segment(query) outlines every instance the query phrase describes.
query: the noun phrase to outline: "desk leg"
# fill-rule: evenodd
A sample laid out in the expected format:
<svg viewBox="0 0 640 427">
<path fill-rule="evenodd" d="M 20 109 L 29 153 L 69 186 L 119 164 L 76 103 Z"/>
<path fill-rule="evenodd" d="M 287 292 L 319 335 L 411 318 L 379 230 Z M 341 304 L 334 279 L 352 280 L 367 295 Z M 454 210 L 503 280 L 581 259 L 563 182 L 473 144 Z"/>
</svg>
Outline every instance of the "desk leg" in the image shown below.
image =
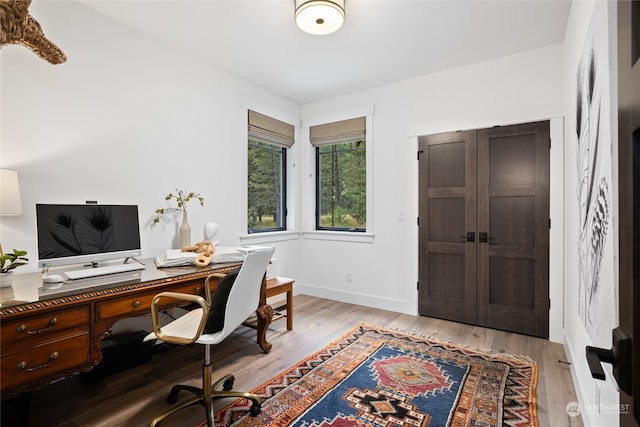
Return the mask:
<svg viewBox="0 0 640 427">
<path fill-rule="evenodd" d="M 288 290 L 286 294 L 287 302 L 286 300 L 287 308 L 287 314 L 286 318 L 287 322 L 287 330 L 291 331 L 292 329 L 293 331 L 293 294 L 292 290 Z"/>
<path fill-rule="evenodd" d="M 268 328 L 272 321 L 273 315 L 273 309 L 266 301 L 266 272 L 262 280 L 260 292 L 259 305 L 256 311 L 257 319 L 257 342 L 264 353 L 269 353 L 272 347 L 272 344 L 268 343 L 266 339 L 266 333 Z"/>
<path fill-rule="evenodd" d="M 260 347 L 264 353 L 269 353 L 272 347 L 272 344 L 266 341 L 266 332 L 268 327 L 271 323 L 273 316 L 273 310 L 271 306 L 267 304 L 263 304 L 265 305 L 260 305 L 256 311 L 257 319 L 257 342 Z"/>
</svg>

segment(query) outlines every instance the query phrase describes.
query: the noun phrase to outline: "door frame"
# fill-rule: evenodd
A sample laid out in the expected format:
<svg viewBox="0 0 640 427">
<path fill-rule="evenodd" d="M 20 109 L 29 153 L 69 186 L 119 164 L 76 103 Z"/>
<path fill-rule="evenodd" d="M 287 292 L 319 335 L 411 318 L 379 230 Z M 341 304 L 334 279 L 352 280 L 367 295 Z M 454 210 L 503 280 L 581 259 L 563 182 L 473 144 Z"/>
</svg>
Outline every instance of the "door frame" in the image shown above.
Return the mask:
<svg viewBox="0 0 640 427">
<path fill-rule="evenodd" d="M 617 30 L 618 48 L 618 184 L 619 222 L 619 324 L 632 338 L 632 364 L 635 368 L 632 373 L 632 396 L 620 391 L 620 427 L 631 427 L 640 425 L 640 352 L 640 187 L 640 126 L 640 63 L 640 25 L 637 21 L 640 16 L 640 0 L 634 0 L 634 5 L 629 1 L 617 1 L 618 26 Z M 636 37 L 637 51 L 632 53 L 632 37 Z M 637 23 L 636 28 L 632 29 L 633 22 Z M 636 19 L 632 21 L 632 12 Z"/>
</svg>

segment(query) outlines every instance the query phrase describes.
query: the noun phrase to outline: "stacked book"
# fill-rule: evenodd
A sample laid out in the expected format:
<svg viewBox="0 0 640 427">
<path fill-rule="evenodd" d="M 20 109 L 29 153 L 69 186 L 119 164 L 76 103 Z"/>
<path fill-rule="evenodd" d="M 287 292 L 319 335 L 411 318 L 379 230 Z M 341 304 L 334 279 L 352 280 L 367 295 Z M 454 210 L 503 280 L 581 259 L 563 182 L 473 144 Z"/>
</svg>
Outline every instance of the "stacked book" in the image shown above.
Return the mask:
<svg viewBox="0 0 640 427">
<path fill-rule="evenodd" d="M 195 265 L 195 260 L 198 254 L 194 252 L 184 252 L 179 249 L 170 249 L 166 250 L 155 258 L 155 265 L 160 268 L 167 267 L 190 266 Z M 236 249 L 230 247 L 216 246 L 213 258 L 211 262 L 214 263 L 224 263 L 243 262 L 246 255 L 245 253 Z"/>
</svg>

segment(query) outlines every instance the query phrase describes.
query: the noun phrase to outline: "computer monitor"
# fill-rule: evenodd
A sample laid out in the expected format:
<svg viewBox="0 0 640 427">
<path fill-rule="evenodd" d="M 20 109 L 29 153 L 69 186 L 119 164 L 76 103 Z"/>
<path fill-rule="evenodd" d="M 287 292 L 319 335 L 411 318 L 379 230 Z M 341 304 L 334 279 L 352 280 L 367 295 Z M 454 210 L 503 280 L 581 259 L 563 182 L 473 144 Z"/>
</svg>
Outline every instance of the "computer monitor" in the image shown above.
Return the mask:
<svg viewBox="0 0 640 427">
<path fill-rule="evenodd" d="M 134 205 L 63 204 L 36 204 L 36 222 L 38 257 L 38 266 L 42 268 L 61 265 L 78 264 L 95 264 L 101 261 L 140 256 L 141 252 L 138 207 Z"/>
</svg>

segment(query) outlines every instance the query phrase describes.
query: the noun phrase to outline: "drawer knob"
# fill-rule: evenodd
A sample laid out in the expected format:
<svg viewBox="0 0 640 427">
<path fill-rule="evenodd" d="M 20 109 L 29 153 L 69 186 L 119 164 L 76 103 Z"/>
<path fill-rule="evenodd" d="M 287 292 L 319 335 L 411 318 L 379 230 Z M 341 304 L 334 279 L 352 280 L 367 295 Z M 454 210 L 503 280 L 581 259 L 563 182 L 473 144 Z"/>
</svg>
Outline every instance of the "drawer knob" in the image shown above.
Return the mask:
<svg viewBox="0 0 640 427">
<path fill-rule="evenodd" d="M 141 304 L 139 300 L 137 300 L 133 302 L 132 305 L 135 308 L 139 308 Z"/>
<path fill-rule="evenodd" d="M 49 330 L 60 321 L 58 319 L 57 317 L 52 317 L 49 322 L 49 326 L 45 328 L 41 328 L 34 330 L 30 330 L 32 331 L 27 330 L 27 326 L 25 324 L 21 324 L 17 329 L 17 332 L 21 333 L 25 332 L 30 335 L 39 334 L 43 333 Z"/>
<path fill-rule="evenodd" d="M 202 291 L 200 287 L 196 287 L 195 290 L 195 294 L 197 295 L 201 294 Z"/>
<path fill-rule="evenodd" d="M 58 352 L 54 352 L 50 354 L 49 359 L 46 363 L 33 367 L 29 368 L 26 361 L 22 361 L 17 364 L 19 370 L 26 370 L 27 372 L 31 372 L 45 368 L 49 366 L 59 357 L 59 353 Z"/>
</svg>

